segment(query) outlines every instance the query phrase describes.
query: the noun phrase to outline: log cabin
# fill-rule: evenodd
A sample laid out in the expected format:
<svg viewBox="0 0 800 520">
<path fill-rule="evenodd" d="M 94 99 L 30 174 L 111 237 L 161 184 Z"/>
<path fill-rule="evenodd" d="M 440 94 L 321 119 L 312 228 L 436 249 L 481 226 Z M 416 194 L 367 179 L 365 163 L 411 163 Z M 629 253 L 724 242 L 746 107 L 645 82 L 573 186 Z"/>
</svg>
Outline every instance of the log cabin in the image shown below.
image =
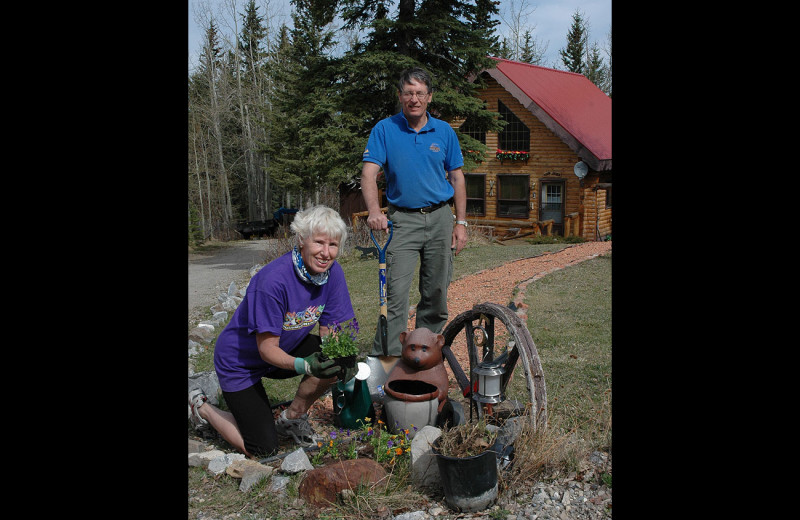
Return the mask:
<svg viewBox="0 0 800 520">
<path fill-rule="evenodd" d="M 501 132 L 483 132 L 470 130 L 469 120 L 450 121 L 450 125 L 486 144 L 488 152 L 475 169 L 465 173 L 467 197 L 467 221 L 493 238 L 501 240 L 535 234 L 578 236 L 590 241 L 605 240 L 612 232 L 611 174 L 612 170 L 611 99 L 583 75 L 504 59 L 496 59 L 498 66 L 481 72 L 486 86 L 477 92 L 489 111 L 498 112 L 507 123 Z M 352 211 L 353 225 L 360 215 Z M 358 209 L 350 202 L 349 208 Z"/>
</svg>

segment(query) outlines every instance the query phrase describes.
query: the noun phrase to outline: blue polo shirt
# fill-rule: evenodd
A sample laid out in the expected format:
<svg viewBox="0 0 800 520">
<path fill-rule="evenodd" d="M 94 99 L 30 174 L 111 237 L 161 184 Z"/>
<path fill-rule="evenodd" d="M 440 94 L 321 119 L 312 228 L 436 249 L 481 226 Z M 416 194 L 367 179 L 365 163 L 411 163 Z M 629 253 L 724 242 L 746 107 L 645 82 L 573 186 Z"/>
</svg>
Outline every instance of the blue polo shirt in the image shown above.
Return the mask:
<svg viewBox="0 0 800 520">
<path fill-rule="evenodd" d="M 433 205 L 450 199 L 455 193 L 447 178 L 447 172 L 462 167 L 464 162 L 456 133 L 448 123 L 434 118 L 427 112 L 427 123 L 418 133 L 409 127 L 406 117 L 402 111 L 397 114 L 378 122 L 371 131 L 366 148 L 363 154 L 363 160 L 377 164 L 382 167 L 387 177 L 386 197 L 389 203 L 396 206 L 408 208 L 417 208 Z"/>
</svg>

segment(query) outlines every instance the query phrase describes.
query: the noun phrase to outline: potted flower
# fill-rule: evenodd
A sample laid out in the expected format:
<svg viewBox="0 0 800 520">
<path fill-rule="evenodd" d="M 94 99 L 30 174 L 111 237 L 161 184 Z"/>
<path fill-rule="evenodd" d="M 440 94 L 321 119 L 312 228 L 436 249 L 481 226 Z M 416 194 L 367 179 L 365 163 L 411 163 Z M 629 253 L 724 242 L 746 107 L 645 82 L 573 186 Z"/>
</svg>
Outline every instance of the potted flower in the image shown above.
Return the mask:
<svg viewBox="0 0 800 520">
<path fill-rule="evenodd" d="M 327 358 L 336 360 L 338 365 L 344 368 L 350 368 L 355 367 L 356 358 L 359 353 L 357 342 L 357 335 L 359 331 L 359 326 L 355 317 L 344 326 L 337 322 L 328 325 L 330 333 L 322 338 L 321 351 Z"/>
</svg>

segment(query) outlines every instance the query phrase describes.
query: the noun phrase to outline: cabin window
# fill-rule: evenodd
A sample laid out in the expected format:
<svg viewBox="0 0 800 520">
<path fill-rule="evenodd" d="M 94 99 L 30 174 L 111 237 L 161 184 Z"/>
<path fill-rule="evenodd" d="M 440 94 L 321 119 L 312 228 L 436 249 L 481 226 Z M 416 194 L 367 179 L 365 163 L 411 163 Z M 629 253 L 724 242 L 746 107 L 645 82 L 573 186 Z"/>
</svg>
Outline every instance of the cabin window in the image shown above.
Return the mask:
<svg viewBox="0 0 800 520">
<path fill-rule="evenodd" d="M 466 187 L 466 212 L 468 216 L 485 216 L 485 174 L 464 174 Z"/>
<path fill-rule="evenodd" d="M 528 218 L 529 212 L 529 189 L 530 175 L 498 175 L 498 188 L 497 211 L 498 217 L 515 217 Z"/>
<path fill-rule="evenodd" d="M 530 151 L 530 130 L 514 113 L 498 99 L 498 111 L 502 120 L 508 122 L 498 135 L 498 148 L 505 151 Z"/>
<path fill-rule="evenodd" d="M 485 145 L 486 143 L 486 131 L 479 128 L 468 118 L 459 128 L 460 132 L 480 142 Z"/>
</svg>

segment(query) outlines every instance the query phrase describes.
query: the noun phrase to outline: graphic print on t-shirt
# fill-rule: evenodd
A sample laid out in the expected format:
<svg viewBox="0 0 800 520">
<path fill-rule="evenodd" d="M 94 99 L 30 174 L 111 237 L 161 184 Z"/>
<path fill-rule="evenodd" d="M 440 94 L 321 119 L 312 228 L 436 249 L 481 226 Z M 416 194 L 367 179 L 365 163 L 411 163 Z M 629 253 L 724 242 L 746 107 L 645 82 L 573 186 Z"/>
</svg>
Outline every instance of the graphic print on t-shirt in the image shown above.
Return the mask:
<svg viewBox="0 0 800 520">
<path fill-rule="evenodd" d="M 314 325 L 319 319 L 325 307 L 324 303 L 323 305 L 313 306 L 309 307 L 303 311 L 297 312 L 287 312 L 285 315 L 282 330 L 297 330 L 305 327 Z"/>
</svg>

